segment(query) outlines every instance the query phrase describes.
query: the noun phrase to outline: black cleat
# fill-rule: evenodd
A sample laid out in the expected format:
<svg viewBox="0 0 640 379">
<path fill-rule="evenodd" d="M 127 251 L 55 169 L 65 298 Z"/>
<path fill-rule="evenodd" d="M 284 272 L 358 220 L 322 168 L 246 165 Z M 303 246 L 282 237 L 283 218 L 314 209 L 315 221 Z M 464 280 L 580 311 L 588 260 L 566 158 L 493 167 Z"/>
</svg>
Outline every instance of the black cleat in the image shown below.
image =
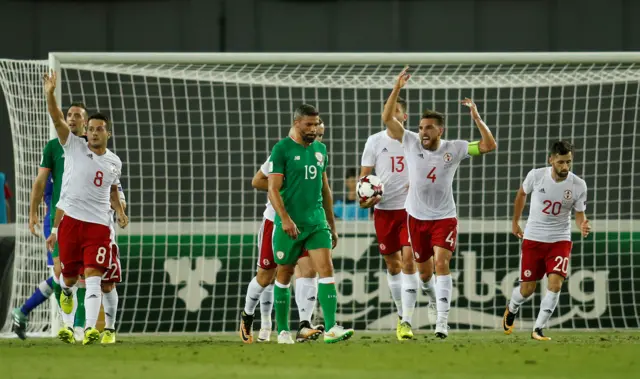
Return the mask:
<svg viewBox="0 0 640 379">
<path fill-rule="evenodd" d="M 26 337 L 27 317 L 23 314 L 19 308 L 15 308 L 12 312 L 12 331 L 21 339 L 25 341 Z"/>
<path fill-rule="evenodd" d="M 296 342 L 302 343 L 300 342 L 312 341 L 316 340 L 322 335 L 323 331 L 320 330 L 311 326 L 310 322 L 306 321 L 300 322 L 298 330 L 296 334 Z"/>
<path fill-rule="evenodd" d="M 531 337 L 532 339 L 540 341 L 549 341 L 552 339 L 549 337 L 544 336 L 544 335 L 541 328 L 537 328 L 532 332 Z"/>
<path fill-rule="evenodd" d="M 249 344 L 253 343 L 253 327 L 254 315 L 250 315 L 246 314 L 243 309 L 241 313 L 241 319 L 240 332 L 241 338 L 243 342 Z"/>
<path fill-rule="evenodd" d="M 504 313 L 503 318 L 503 323 L 502 321 L 504 332 L 505 334 L 510 335 L 513 331 L 515 325 L 515 321 L 516 313 L 511 313 L 508 306 L 507 306 Z"/>
</svg>

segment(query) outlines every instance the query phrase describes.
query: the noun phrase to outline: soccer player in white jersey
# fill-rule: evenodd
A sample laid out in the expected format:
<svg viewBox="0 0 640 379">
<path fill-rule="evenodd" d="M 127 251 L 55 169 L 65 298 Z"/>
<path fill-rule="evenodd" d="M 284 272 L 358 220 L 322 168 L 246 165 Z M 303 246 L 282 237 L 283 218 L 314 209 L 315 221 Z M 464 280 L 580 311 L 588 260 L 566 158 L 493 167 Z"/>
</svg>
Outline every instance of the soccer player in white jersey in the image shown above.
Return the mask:
<svg viewBox="0 0 640 379">
<path fill-rule="evenodd" d="M 118 217 L 119 226 L 124 227 L 129 223 L 120 202 L 117 188 L 122 165 L 120 159 L 106 147 L 111 134 L 111 126 L 107 117 L 101 114 L 95 114 L 89 117 L 87 134 L 88 142 L 72 134 L 58 105 L 54 93 L 56 85 L 56 74 L 44 74 L 44 86 L 49 112 L 65 154 L 65 166 L 60 200 L 56 207 L 66 214 L 61 221 L 57 236 L 60 253 L 61 271 L 60 283 L 63 290 L 60 299 L 63 319 L 65 326 L 58 332 L 58 337 L 69 344 L 75 342 L 73 334 L 73 305 L 72 288 L 78 280 L 78 275 L 84 273 L 86 286 L 85 303 L 86 315 L 85 332 L 83 344 L 92 344 L 100 338 L 100 333 L 95 327 L 101 304 L 101 277 L 108 269 L 112 260 L 110 234 L 110 210 L 113 205 Z"/>
<path fill-rule="evenodd" d="M 587 194 L 586 182 L 570 171 L 573 158 L 573 147 L 568 141 L 557 141 L 551 147 L 549 159 L 550 167 L 534 169 L 529 172 L 517 193 L 514 203 L 514 212 L 512 222 L 512 233 L 522 240 L 520 285 L 513 290 L 511 298 L 503 317 L 503 326 L 505 334 L 511 334 L 514 328 L 515 318 L 520 307 L 536 291 L 536 282 L 546 275 L 548 280 L 547 291 L 541 302 L 540 309 L 530 338 L 545 342 L 551 339 L 543 334 L 544 327 L 557 306 L 562 285 L 567 275 L 572 244 L 571 239 L 571 211 L 575 209 L 575 222 L 583 237 L 587 237 L 591 229 L 590 224 L 585 214 Z M 524 233 L 519 224 L 528 194 L 531 194 L 530 210 Z"/>
<path fill-rule="evenodd" d="M 444 115 L 430 110 L 423 112 L 419 126 L 419 134 L 405 129 L 402 122 L 403 112 L 397 101 L 400 92 L 410 77 L 407 66 L 398 77 L 397 81 L 385 105 L 382 117 L 391 137 L 402 142 L 409 173 L 409 191 L 405 206 L 408 216 L 409 237 L 420 274 L 425 275 L 431 268 L 427 260 L 435 256 L 437 312 L 435 335 L 440 338 L 446 338 L 448 334 L 448 317 L 452 293 L 452 278 L 450 272 L 450 260 L 455 249 L 458 225 L 456 208 L 453 196 L 452 183 L 457 168 L 463 159 L 493 151 L 496 147 L 496 142 L 491 132 L 481 118 L 475 105 L 471 99 L 464 99 L 461 103 L 470 108 L 471 115 L 481 135 L 481 141 L 448 140 L 440 139 L 444 132 Z"/>
<path fill-rule="evenodd" d="M 403 146 L 399 141 L 393 138 L 390 131 L 386 129 L 368 137 L 362 154 L 360 177 L 368 175 L 374 171 L 384 184 L 385 191 L 383 197 L 375 197 L 359 204 L 364 208 L 374 207 L 374 224 L 380 253 L 386 263 L 388 284 L 399 315 L 396 331 L 397 340 L 413 339 L 413 333 L 411 327 L 412 317 L 416 304 L 419 281 L 409 241 L 405 205 L 409 187 L 409 178 Z M 423 289 L 430 298 L 428 309 L 430 317 L 435 322 L 436 305 L 435 292 L 435 279 L 433 275 L 433 258 L 426 260 L 422 275 Z M 397 101 L 396 119 L 403 124 L 407 118 L 407 105 L 405 100 L 398 96 Z"/>
<path fill-rule="evenodd" d="M 258 234 L 258 247 L 259 251 L 258 270 L 256 275 L 249 284 L 245 301 L 245 307 L 241 313 L 240 335 L 243 342 L 248 343 L 253 343 L 253 327 L 254 314 L 258 301 L 260 302 L 261 326 L 257 342 L 269 342 L 272 330 L 272 314 L 274 298 L 273 291 L 277 265 L 274 261 L 272 242 L 272 234 L 276 213 L 269 200 L 263 214 L 264 218 Z M 304 251 L 298 260 L 295 270 L 296 281 L 295 286 L 295 296 L 300 322 L 296 336 L 296 342 L 303 342 L 317 339 L 325 329 L 323 325 L 311 325 L 311 320 L 316 303 L 318 282 L 307 251 Z M 252 186 L 257 189 L 266 192 L 268 188 L 269 157 L 256 173 L 252 181 Z M 316 133 L 316 140 L 322 142 L 325 126 L 322 119 Z"/>
</svg>

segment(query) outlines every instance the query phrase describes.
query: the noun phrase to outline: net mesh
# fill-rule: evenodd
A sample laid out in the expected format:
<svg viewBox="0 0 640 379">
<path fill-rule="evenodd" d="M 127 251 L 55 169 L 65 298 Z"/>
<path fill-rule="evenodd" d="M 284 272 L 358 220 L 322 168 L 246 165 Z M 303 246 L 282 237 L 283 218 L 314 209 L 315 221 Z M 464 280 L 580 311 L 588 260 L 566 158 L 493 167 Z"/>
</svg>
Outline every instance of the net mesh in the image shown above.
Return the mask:
<svg viewBox="0 0 640 379">
<path fill-rule="evenodd" d="M 304 102 L 317 106 L 326 125 L 325 140 L 331 158 L 328 173 L 336 198 L 346 198 L 345 176 L 348 169 L 357 169 L 366 137 L 382 129 L 381 108 L 402 66 L 396 65 L 344 65 L 62 64 L 62 107 L 78 100 L 110 116 L 115 126 L 110 147 L 122 159 L 124 183 L 131 226 L 118 236 L 125 280 L 119 287 L 121 308 L 118 325 L 120 332 L 235 331 L 247 284 L 255 272 L 257 255 L 256 240 L 266 195 L 251 188 L 251 179 L 277 140 L 287 134 L 294 108 Z M 460 235 L 453 265 L 454 289 L 450 321 L 452 328 L 496 328 L 518 275 L 519 242 L 509 234 L 512 197 L 529 169 L 545 165 L 549 143 L 560 138 L 571 140 L 577 148 L 573 171 L 586 180 L 589 187 L 588 216 L 594 220 L 595 234 L 583 241 L 576 234 L 568 282 L 551 325 L 565 328 L 639 327 L 637 305 L 640 273 L 636 255 L 640 249 L 640 197 L 633 191 L 640 183 L 639 143 L 637 127 L 640 92 L 640 65 L 623 63 L 585 64 L 423 65 L 413 67 L 411 81 L 402 95 L 409 103 L 408 127 L 416 131 L 422 109 L 431 108 L 447 114 L 445 138 L 475 140 L 481 138 L 465 107 L 458 105 L 464 96 L 474 99 L 499 144 L 495 153 L 463 162 L 453 184 L 460 222 Z M 29 193 L 50 129 L 41 82 L 46 62 L 0 61 L 0 78 L 10 114 L 15 155 L 18 219 L 13 305 L 21 304 L 46 274 L 44 243 L 27 232 Z M 340 243 L 333 256 L 339 292 L 339 322 L 361 329 L 389 329 L 395 327 L 395 315 L 373 229 L 370 221 L 339 222 Z M 520 327 L 529 328 L 540 303 L 538 296 L 522 309 Z M 428 327 L 426 297 L 420 297 L 413 327 Z M 30 326 L 34 331 L 48 328 L 48 309 L 32 314 Z"/>
</svg>

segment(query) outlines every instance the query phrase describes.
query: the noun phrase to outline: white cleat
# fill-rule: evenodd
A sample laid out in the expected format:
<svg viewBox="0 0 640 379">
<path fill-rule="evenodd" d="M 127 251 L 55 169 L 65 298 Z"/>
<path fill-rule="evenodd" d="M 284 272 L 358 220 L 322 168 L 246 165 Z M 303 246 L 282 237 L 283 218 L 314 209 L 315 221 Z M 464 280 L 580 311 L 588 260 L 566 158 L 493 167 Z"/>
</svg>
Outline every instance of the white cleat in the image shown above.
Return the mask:
<svg viewBox="0 0 640 379">
<path fill-rule="evenodd" d="M 77 326 L 75 327 L 74 328 L 74 336 L 76 341 L 83 341 L 84 337 L 84 330 L 82 327 L 78 326 Z"/>
<path fill-rule="evenodd" d="M 260 342 L 269 342 L 272 330 L 270 329 L 263 328 L 261 329 L 260 329 L 257 341 Z"/>
<path fill-rule="evenodd" d="M 448 326 L 446 322 L 442 322 L 440 323 L 436 323 L 435 332 L 435 336 L 439 338 L 443 339 L 447 338 L 448 334 Z"/>
<path fill-rule="evenodd" d="M 294 341 L 289 331 L 281 331 L 277 339 L 278 344 L 294 344 Z"/>
<path fill-rule="evenodd" d="M 431 325 L 436 324 L 437 320 L 437 306 L 435 303 L 429 302 L 428 306 L 427 307 L 427 312 L 428 320 Z"/>
</svg>

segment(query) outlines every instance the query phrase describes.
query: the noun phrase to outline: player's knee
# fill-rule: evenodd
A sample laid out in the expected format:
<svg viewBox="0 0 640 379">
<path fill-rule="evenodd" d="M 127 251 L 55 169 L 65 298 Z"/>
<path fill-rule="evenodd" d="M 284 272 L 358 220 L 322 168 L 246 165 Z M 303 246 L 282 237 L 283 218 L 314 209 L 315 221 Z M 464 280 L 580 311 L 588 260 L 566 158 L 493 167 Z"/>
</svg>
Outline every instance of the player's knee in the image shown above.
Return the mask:
<svg viewBox="0 0 640 379">
<path fill-rule="evenodd" d="M 92 267 L 86 267 L 84 271 L 84 277 L 86 278 L 98 276 L 102 276 L 104 272 L 102 270 Z"/>
<path fill-rule="evenodd" d="M 527 298 L 533 294 L 535 292 L 536 288 L 536 284 L 535 280 L 530 282 L 521 282 L 520 287 L 520 292 L 523 297 Z"/>
<path fill-rule="evenodd" d="M 307 258 L 298 261 L 298 265 L 296 271 L 296 277 L 299 278 L 314 278 L 316 277 L 316 273 L 311 264 L 310 260 Z"/>
<path fill-rule="evenodd" d="M 435 270 L 437 274 L 443 275 L 447 275 L 449 272 L 449 266 L 450 262 L 448 258 L 442 257 L 438 257 L 435 261 Z"/>
<path fill-rule="evenodd" d="M 105 293 L 110 293 L 115 287 L 115 283 L 101 283 L 102 292 Z"/>
<path fill-rule="evenodd" d="M 553 274 L 549 276 L 547 285 L 547 289 L 552 292 L 556 293 L 560 292 L 563 284 L 564 278 L 559 275 L 557 275 Z"/>
<path fill-rule="evenodd" d="M 399 254 L 398 253 L 394 253 L 394 254 L 385 255 L 384 258 L 388 272 L 392 275 L 396 275 L 399 274 L 402 268 L 403 263 L 401 258 Z"/>
<path fill-rule="evenodd" d="M 290 284 L 294 271 L 294 266 L 290 265 L 285 265 L 281 266 L 278 266 L 278 268 L 276 276 L 278 282 L 285 285 Z"/>
<path fill-rule="evenodd" d="M 423 283 L 429 282 L 431 279 L 433 275 L 433 271 L 431 270 L 427 270 L 429 271 L 420 272 L 420 278 Z"/>
<path fill-rule="evenodd" d="M 259 268 L 256 276 L 256 280 L 260 286 L 265 287 L 272 283 L 275 279 L 276 270 L 274 269 L 265 269 Z"/>
</svg>

